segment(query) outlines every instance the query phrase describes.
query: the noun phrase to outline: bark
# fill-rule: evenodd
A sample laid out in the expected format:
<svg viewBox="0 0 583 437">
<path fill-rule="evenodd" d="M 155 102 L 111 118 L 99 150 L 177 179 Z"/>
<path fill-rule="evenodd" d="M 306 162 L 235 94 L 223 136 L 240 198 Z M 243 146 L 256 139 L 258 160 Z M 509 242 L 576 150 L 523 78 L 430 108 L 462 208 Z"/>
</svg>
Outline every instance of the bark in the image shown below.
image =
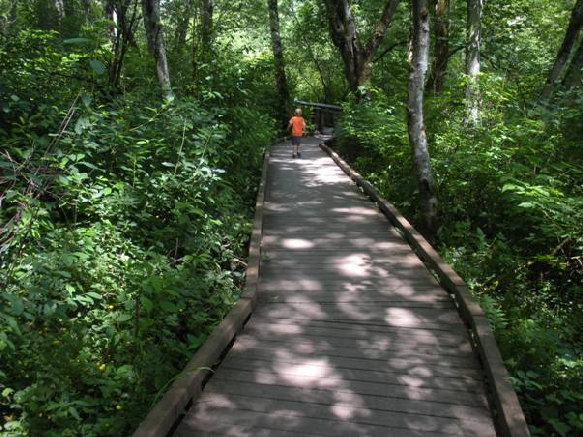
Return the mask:
<svg viewBox="0 0 583 437">
<path fill-rule="evenodd" d="M 573 45 L 575 44 L 579 31 L 583 25 L 583 0 L 577 0 L 577 1 L 571 13 L 570 21 L 564 38 L 556 58 L 553 66 L 549 72 L 544 86 L 542 90 L 539 102 L 546 102 L 551 98 L 555 89 L 556 83 L 559 79 L 571 53 Z"/>
<path fill-rule="evenodd" d="M 583 41 L 581 41 L 566 72 L 565 77 L 563 83 L 564 88 L 568 90 L 576 87 L 580 87 L 583 83 Z"/>
<path fill-rule="evenodd" d="M 178 22 L 176 27 L 175 38 L 175 45 L 178 50 L 186 45 L 186 39 L 188 31 L 189 24 L 192 17 L 192 7 L 191 0 L 185 0 L 183 14 L 178 18 Z"/>
<path fill-rule="evenodd" d="M 142 0 L 143 14 L 148 46 L 148 50 L 153 54 L 156 64 L 156 71 L 159 83 L 166 99 L 171 100 L 174 98 L 171 86 L 170 75 L 168 66 L 160 16 L 160 5 L 159 0 Z"/>
<path fill-rule="evenodd" d="M 471 126 L 477 126 L 479 123 L 479 111 L 480 101 L 479 84 L 480 62 L 481 28 L 482 0 L 468 0 L 467 5 L 467 35 L 466 58 L 466 73 L 467 77 L 466 94 L 466 115 L 465 124 Z"/>
<path fill-rule="evenodd" d="M 117 28 L 118 23 L 117 20 L 117 13 L 115 4 L 115 0 L 107 0 L 105 4 L 105 17 L 111 22 L 109 25 L 109 37 L 112 44 L 116 45 L 117 35 L 118 35 Z"/>
<path fill-rule="evenodd" d="M 210 54 L 212 53 L 213 35 L 213 8 L 214 10 L 213 0 L 202 0 L 201 9 L 201 33 L 202 53 L 204 58 L 210 58 Z"/>
<path fill-rule="evenodd" d="M 428 82 L 432 89 L 435 95 L 442 91 L 449 58 L 449 32 L 450 22 L 449 18 L 450 0 L 436 0 L 435 5 L 435 9 L 434 32 L 435 36 L 434 55 L 431 71 L 431 76 Z"/>
<path fill-rule="evenodd" d="M 112 38 L 112 49 L 113 55 L 109 70 L 109 84 L 114 88 L 118 88 L 121 76 L 124 59 L 129 46 L 137 47 L 134 35 L 134 30 L 137 20 L 137 0 L 112 0 L 106 6 L 106 13 L 111 12 L 111 17 L 113 20 L 114 27 L 110 29 L 110 38 Z"/>
<path fill-rule="evenodd" d="M 60 27 L 64 18 L 65 18 L 65 6 L 63 0 L 54 0 L 54 4 L 57 14 L 58 26 Z"/>
<path fill-rule="evenodd" d="M 429 0 L 411 0 L 412 11 L 411 54 L 408 90 L 408 124 L 409 142 L 412 149 L 414 166 L 418 182 L 423 225 L 430 238 L 435 234 L 437 227 L 437 207 L 438 203 L 434 188 L 433 175 L 425 130 L 423 108 L 424 88 L 425 78 L 428 66 L 429 50 Z"/>
<path fill-rule="evenodd" d="M 349 0 L 325 0 L 325 4 L 328 18 L 331 37 L 334 44 L 339 50 L 344 63 L 345 73 L 350 89 L 354 92 L 370 78 L 372 57 L 382 41 L 400 0 L 388 0 L 377 24 L 369 41 L 364 45 L 358 41 L 354 19 L 351 9 Z"/>
<path fill-rule="evenodd" d="M 90 25 L 91 19 L 91 1 L 89 0 L 82 0 L 82 8 L 85 21 L 85 25 Z"/>
<path fill-rule="evenodd" d="M 290 95 L 286 76 L 285 69 L 282 45 L 279 30 L 278 0 L 267 0 L 268 5 L 270 26 L 272 53 L 274 57 L 275 77 L 280 101 L 279 103 L 280 117 L 282 128 L 287 127 L 289 116 L 291 112 L 290 107 Z"/>
</svg>

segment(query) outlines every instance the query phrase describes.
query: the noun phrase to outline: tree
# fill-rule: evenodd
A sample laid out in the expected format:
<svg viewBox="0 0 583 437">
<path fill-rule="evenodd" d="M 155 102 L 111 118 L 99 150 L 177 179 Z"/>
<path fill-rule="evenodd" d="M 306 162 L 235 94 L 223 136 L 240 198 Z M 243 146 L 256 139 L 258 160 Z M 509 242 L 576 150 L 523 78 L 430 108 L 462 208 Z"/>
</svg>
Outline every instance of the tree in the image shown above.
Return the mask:
<svg viewBox="0 0 583 437">
<path fill-rule="evenodd" d="M 212 52 L 213 32 L 213 11 L 214 7 L 213 0 L 201 0 L 201 33 L 202 51 L 205 56 Z"/>
<path fill-rule="evenodd" d="M 583 40 L 579 45 L 577 49 L 574 54 L 570 64 L 565 74 L 565 77 L 563 83 L 564 88 L 568 90 L 576 87 L 581 86 L 582 82 L 583 70 Z"/>
<path fill-rule="evenodd" d="M 178 14 L 175 32 L 175 48 L 179 50 L 184 47 L 185 47 L 189 24 L 192 17 L 193 10 L 193 5 L 191 0 L 186 0 L 180 4 L 178 9 L 180 13 Z"/>
<path fill-rule="evenodd" d="M 439 93 L 443 88 L 444 80 L 449 59 L 449 31 L 450 23 L 449 16 L 450 0 L 436 0 L 435 7 L 434 32 L 435 36 L 434 51 L 434 56 L 432 65 L 430 78 L 428 83 L 435 94 Z"/>
<path fill-rule="evenodd" d="M 480 95 L 478 81 L 479 81 L 480 65 L 481 29 L 482 0 L 468 0 L 467 5 L 467 34 L 466 57 L 466 73 L 467 77 L 466 94 L 466 113 L 465 124 L 471 126 L 477 126 L 479 123 L 479 117 Z"/>
<path fill-rule="evenodd" d="M 270 28 L 272 50 L 274 58 L 275 76 L 276 84 L 278 89 L 279 99 L 280 118 L 282 123 L 282 127 L 286 127 L 288 118 L 290 113 L 290 95 L 285 71 L 282 45 L 279 30 L 279 23 L 278 0 L 268 0 L 268 4 Z"/>
<path fill-rule="evenodd" d="M 577 36 L 583 24 L 583 0 L 577 0 L 577 1 L 572 10 L 569 24 L 564 38 L 559 50 L 552 68 L 549 72 L 544 86 L 540 95 L 539 102 L 544 103 L 550 99 L 555 89 L 555 84 L 559 79 L 571 53 L 573 47 L 577 39 Z"/>
<path fill-rule="evenodd" d="M 339 50 L 344 63 L 346 77 L 350 90 L 354 92 L 370 78 L 372 57 L 382 41 L 400 0 L 388 0 L 384 7 L 380 18 L 368 42 L 364 46 L 359 42 L 354 19 L 349 0 L 325 0 L 326 9 L 331 37 L 334 44 Z"/>
<path fill-rule="evenodd" d="M 65 18 L 65 6 L 63 0 L 54 0 L 54 4 L 57 14 L 57 18 L 59 27 L 61 27 L 62 20 Z"/>
<path fill-rule="evenodd" d="M 137 47 L 137 43 L 134 36 L 134 30 L 137 20 L 137 11 L 138 9 L 137 0 L 108 0 L 105 6 L 105 14 L 112 22 L 109 31 L 109 36 L 112 42 L 112 57 L 109 69 L 109 84 L 114 88 L 118 87 L 121 76 L 124 59 L 129 46 Z"/>
<path fill-rule="evenodd" d="M 164 95 L 168 100 L 172 100 L 174 96 L 172 91 L 170 77 L 165 48 L 161 22 L 160 19 L 160 5 L 159 0 L 142 0 L 144 19 L 148 48 L 151 54 L 153 54 L 156 64 L 156 70 L 158 79 Z"/>
<path fill-rule="evenodd" d="M 438 203 L 434 188 L 433 173 L 429 154 L 425 129 L 423 107 L 424 83 L 428 66 L 429 48 L 429 17 L 428 0 L 411 0 L 412 14 L 411 48 L 408 90 L 408 126 L 409 142 L 412 149 L 414 166 L 418 182 L 423 226 L 430 236 L 434 234 L 437 228 L 437 209 Z"/>
</svg>

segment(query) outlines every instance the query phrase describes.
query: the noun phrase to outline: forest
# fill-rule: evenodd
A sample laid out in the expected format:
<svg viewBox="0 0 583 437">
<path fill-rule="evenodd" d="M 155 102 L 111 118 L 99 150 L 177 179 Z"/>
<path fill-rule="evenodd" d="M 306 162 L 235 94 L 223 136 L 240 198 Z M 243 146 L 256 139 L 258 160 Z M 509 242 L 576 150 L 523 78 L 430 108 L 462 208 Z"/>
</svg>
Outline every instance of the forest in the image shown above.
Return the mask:
<svg viewBox="0 0 583 437">
<path fill-rule="evenodd" d="M 245 283 L 246 254 L 264 150 L 284 136 L 295 98 L 343 106 L 334 129 L 333 147 L 415 225 L 464 279 L 488 316 L 533 436 L 583 436 L 583 18 L 583 0 L 57 0 L 0 0 L 0 397 L 0 436 L 129 436 L 236 301 Z M 304 108 L 310 132 L 316 130 L 309 108 Z"/>
</svg>

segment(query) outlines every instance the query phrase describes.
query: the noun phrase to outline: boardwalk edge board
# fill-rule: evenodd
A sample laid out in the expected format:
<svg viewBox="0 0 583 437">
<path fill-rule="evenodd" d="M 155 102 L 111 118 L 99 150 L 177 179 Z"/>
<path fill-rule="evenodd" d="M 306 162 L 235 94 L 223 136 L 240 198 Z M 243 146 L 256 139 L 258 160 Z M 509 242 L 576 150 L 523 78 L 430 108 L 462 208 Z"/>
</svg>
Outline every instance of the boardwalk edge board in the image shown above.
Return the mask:
<svg viewBox="0 0 583 437">
<path fill-rule="evenodd" d="M 240 332 L 256 306 L 263 221 L 265 189 L 269 157 L 269 152 L 265 152 L 264 156 L 262 174 L 257 196 L 254 225 L 250 240 L 245 289 L 237 303 L 218 326 L 214 330 L 202 346 L 191 359 L 162 398 L 151 410 L 135 431 L 131 437 L 165 437 L 183 416 L 187 407 L 196 401 L 202 392 L 203 385 L 212 371 L 212 368 L 231 344 L 236 335 Z"/>
<path fill-rule="evenodd" d="M 381 197 L 372 185 L 356 172 L 326 144 L 320 142 L 320 148 L 326 152 L 333 160 L 378 206 L 381 211 L 399 231 L 430 270 L 436 273 L 442 286 L 449 292 L 453 294 L 459 314 L 464 322 L 470 329 L 474 343 L 480 357 L 491 392 L 494 417 L 498 430 L 503 436 L 514 437 L 529 437 L 530 433 L 516 393 L 509 380 L 508 372 L 504 365 L 493 333 L 483 311 L 477 302 L 473 299 L 465 282 L 438 254 L 424 237 L 416 231 L 404 216 L 398 211 L 396 207 Z"/>
</svg>

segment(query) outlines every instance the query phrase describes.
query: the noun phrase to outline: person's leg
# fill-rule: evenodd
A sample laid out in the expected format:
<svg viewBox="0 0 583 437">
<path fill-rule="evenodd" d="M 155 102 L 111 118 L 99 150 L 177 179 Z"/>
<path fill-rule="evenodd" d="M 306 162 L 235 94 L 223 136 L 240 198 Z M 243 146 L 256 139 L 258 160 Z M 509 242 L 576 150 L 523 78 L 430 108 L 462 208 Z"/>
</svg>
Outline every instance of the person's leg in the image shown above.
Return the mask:
<svg viewBox="0 0 583 437">
<path fill-rule="evenodd" d="M 295 158 L 298 154 L 298 148 L 299 138 L 297 137 L 292 137 L 292 158 Z"/>
</svg>

